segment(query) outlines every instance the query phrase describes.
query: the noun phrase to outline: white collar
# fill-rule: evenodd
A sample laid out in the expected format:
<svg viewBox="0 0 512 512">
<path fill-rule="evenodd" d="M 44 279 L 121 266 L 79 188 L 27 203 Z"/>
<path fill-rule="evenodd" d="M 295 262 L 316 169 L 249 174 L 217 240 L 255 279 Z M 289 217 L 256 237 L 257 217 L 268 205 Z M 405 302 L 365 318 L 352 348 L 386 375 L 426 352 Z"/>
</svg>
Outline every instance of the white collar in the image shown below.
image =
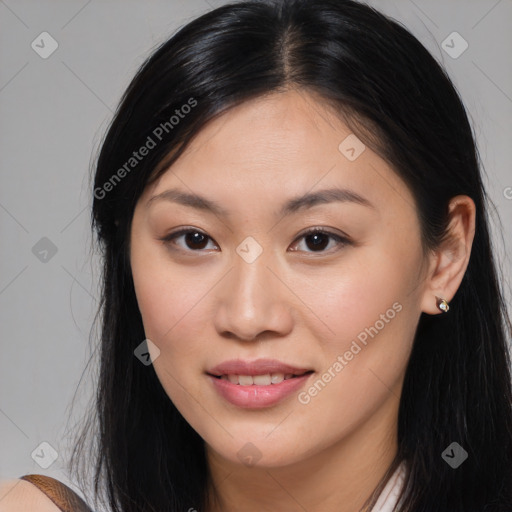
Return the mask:
<svg viewBox="0 0 512 512">
<path fill-rule="evenodd" d="M 393 508 L 397 504 L 398 495 L 401 490 L 403 484 L 405 473 L 405 469 L 403 463 L 401 463 L 388 481 L 371 512 L 392 512 Z"/>
</svg>

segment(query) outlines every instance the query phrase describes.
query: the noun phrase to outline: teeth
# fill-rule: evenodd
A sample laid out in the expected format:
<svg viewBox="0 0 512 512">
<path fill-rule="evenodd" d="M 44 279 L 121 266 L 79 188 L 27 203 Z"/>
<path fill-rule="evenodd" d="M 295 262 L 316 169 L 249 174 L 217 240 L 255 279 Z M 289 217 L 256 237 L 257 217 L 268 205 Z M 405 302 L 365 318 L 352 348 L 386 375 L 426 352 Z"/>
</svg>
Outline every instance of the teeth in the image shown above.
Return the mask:
<svg viewBox="0 0 512 512">
<path fill-rule="evenodd" d="M 253 383 L 253 377 L 251 376 L 247 376 L 239 375 L 238 377 L 239 383 L 240 385 L 245 386 L 252 385 Z"/>
<path fill-rule="evenodd" d="M 271 375 L 271 380 L 272 384 L 276 384 L 282 382 L 284 379 L 284 374 L 282 373 L 274 373 L 272 374 Z"/>
<path fill-rule="evenodd" d="M 257 375 L 253 376 L 253 383 L 256 385 L 270 385 L 271 383 L 271 374 L 267 374 L 263 375 Z"/>
<path fill-rule="evenodd" d="M 260 385 L 265 386 L 273 384 L 278 384 L 284 380 L 287 380 L 295 376 L 294 374 L 272 373 L 273 374 L 256 375 L 252 376 L 231 374 L 227 375 L 222 375 L 220 378 L 228 381 L 234 384 L 245 386 L 253 385 Z"/>
</svg>

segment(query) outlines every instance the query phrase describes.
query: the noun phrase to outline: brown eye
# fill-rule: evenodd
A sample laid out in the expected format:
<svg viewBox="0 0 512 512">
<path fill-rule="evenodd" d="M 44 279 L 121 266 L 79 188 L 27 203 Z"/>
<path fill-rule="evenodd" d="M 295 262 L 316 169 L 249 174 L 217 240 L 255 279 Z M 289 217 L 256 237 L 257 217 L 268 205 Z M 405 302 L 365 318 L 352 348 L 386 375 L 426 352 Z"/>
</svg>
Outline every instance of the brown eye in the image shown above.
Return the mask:
<svg viewBox="0 0 512 512">
<path fill-rule="evenodd" d="M 329 244 L 329 240 L 330 236 L 324 233 L 318 233 L 320 232 L 316 233 L 310 234 L 305 237 L 307 247 L 313 250 L 323 250 Z"/>
<path fill-rule="evenodd" d="M 350 243 L 349 239 L 340 235 L 317 228 L 313 228 L 304 233 L 296 240 L 304 239 L 307 250 L 304 252 L 329 252 L 325 250 L 329 245 L 329 239 L 336 241 L 334 245 L 343 246 Z M 294 249 L 295 252 L 298 249 Z"/>
<path fill-rule="evenodd" d="M 159 239 L 167 245 L 178 245 L 178 248 L 181 248 L 185 250 L 198 251 L 205 248 L 210 237 L 196 229 L 183 229 L 177 232 L 173 233 Z M 176 244 L 176 240 L 183 237 L 184 244 Z"/>
<path fill-rule="evenodd" d="M 201 233 L 195 232 L 190 232 L 185 235 L 185 242 L 188 248 L 195 249 L 202 249 L 206 246 L 207 237 Z"/>
<path fill-rule="evenodd" d="M 176 249 L 191 252 L 200 252 L 207 247 L 209 240 L 213 240 L 209 236 L 196 229 L 186 228 L 170 234 L 160 239 L 162 241 L 172 249 Z M 346 237 L 317 228 L 312 228 L 296 240 L 304 239 L 305 243 L 306 249 L 292 249 L 292 251 L 300 250 L 304 252 L 309 252 L 318 253 L 329 252 L 330 241 L 334 241 L 330 248 L 338 246 L 339 248 L 350 243 L 350 240 Z M 179 238 L 183 238 L 183 243 L 176 243 Z"/>
</svg>

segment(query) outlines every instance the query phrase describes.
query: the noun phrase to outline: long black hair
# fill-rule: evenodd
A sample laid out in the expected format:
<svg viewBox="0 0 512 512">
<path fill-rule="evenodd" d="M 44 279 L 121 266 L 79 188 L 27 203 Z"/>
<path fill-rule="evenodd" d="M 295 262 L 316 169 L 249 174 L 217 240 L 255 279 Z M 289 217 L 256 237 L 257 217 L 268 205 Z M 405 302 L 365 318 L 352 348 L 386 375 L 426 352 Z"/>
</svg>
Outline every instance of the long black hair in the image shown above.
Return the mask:
<svg viewBox="0 0 512 512">
<path fill-rule="evenodd" d="M 134 355 L 135 348 L 146 338 L 135 294 L 129 260 L 130 228 L 135 205 L 146 186 L 162 174 L 182 153 L 185 147 L 207 122 L 248 99 L 293 88 L 310 93 L 331 106 L 363 142 L 389 163 L 413 192 L 421 225 L 424 250 L 436 248 L 446 234 L 449 199 L 460 194 L 471 196 L 476 206 L 476 229 L 469 265 L 447 315 L 421 315 L 405 377 L 398 416 L 398 450 L 395 460 L 367 503 L 372 503 L 399 462 L 407 469 L 399 511 L 430 512 L 512 511 L 512 397 L 507 335 L 511 330 L 491 246 L 486 197 L 480 170 L 481 163 L 468 117 L 458 93 L 444 69 L 407 29 L 369 6 L 350 0 L 261 0 L 226 4 L 193 20 L 155 50 L 139 69 L 123 96 L 99 152 L 94 178 L 92 225 L 103 259 L 102 294 L 98 312 L 101 319 L 100 364 L 95 407 L 77 442 L 70 466 L 80 480 L 79 460 L 85 460 L 88 434 L 93 433 L 94 489 L 113 512 L 205 510 L 208 473 L 203 440 L 184 419 L 164 391 L 151 365 L 145 367 Z M 454 441 L 467 451 L 468 459 L 455 470 L 442 459 L 442 452 Z M 133 155 L 141 146 L 152 147 L 142 159 Z"/>
</svg>

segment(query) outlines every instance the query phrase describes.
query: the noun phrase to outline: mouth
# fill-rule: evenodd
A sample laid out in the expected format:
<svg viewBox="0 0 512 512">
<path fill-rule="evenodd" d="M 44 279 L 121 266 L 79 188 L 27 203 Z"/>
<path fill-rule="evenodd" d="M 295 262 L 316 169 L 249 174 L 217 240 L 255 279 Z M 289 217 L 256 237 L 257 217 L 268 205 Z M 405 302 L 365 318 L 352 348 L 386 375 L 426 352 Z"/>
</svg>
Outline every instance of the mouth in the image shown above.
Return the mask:
<svg viewBox="0 0 512 512">
<path fill-rule="evenodd" d="M 285 380 L 288 380 L 313 373 L 313 370 L 305 371 L 307 370 L 299 370 L 293 373 L 286 373 L 280 372 L 249 375 L 236 374 L 232 373 L 218 375 L 212 374 L 208 374 L 219 380 L 226 380 L 236 385 L 245 386 L 257 385 L 258 386 L 266 386 L 279 384 Z"/>
<path fill-rule="evenodd" d="M 209 370 L 206 374 L 217 393 L 225 400 L 238 408 L 249 409 L 261 409 L 276 406 L 305 386 L 315 370 L 305 368 L 301 368 L 275 360 L 261 359 L 253 361 L 244 361 L 239 359 L 227 361 Z"/>
</svg>

